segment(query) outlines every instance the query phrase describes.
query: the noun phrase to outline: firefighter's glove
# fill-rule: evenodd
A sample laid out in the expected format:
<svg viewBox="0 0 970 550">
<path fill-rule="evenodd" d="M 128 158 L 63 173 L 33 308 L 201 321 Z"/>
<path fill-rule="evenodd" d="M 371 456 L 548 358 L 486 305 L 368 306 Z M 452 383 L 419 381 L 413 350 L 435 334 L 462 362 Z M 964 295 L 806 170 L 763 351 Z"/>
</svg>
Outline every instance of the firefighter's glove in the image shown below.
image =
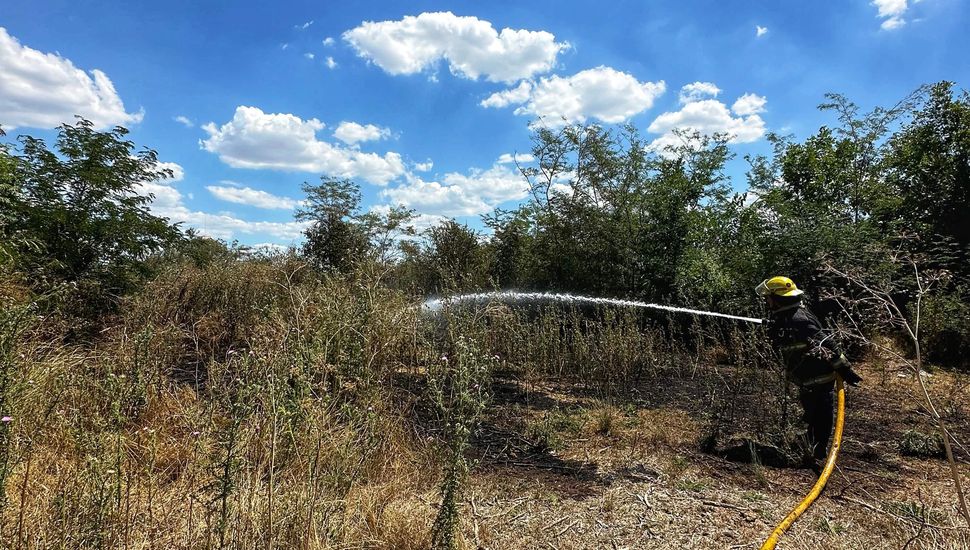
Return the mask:
<svg viewBox="0 0 970 550">
<path fill-rule="evenodd" d="M 851 367 L 845 366 L 840 368 L 836 369 L 836 371 L 842 378 L 845 383 L 856 388 L 863 380 Z"/>
</svg>

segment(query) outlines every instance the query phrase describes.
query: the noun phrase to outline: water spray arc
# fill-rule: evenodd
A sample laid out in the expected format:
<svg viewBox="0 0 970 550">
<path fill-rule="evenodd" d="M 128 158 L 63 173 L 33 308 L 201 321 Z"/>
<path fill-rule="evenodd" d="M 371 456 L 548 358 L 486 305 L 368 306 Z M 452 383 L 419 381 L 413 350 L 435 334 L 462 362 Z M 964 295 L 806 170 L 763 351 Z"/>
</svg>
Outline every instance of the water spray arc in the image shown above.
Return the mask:
<svg viewBox="0 0 970 550">
<path fill-rule="evenodd" d="M 762 319 L 678 307 L 637 301 L 576 295 L 563 293 L 497 291 L 483 293 L 465 294 L 444 298 L 435 298 L 429 299 L 423 303 L 422 309 L 431 312 L 435 312 L 449 305 L 484 303 L 495 301 L 509 303 L 517 303 L 555 302 L 573 305 L 604 305 L 653 309 L 665 311 L 723 318 L 758 324 L 764 323 Z"/>
</svg>

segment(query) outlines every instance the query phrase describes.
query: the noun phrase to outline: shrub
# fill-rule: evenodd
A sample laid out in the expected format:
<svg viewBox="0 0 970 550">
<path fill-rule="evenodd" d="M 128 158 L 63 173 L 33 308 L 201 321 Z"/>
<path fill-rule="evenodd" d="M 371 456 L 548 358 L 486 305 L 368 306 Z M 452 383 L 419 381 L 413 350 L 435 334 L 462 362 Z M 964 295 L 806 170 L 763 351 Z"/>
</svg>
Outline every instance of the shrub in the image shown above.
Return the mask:
<svg viewBox="0 0 970 550">
<path fill-rule="evenodd" d="M 910 430 L 905 433 L 899 447 L 901 454 L 905 456 L 929 458 L 943 458 L 945 454 L 944 444 L 941 436 L 937 433 L 927 434 L 914 430 Z"/>
</svg>

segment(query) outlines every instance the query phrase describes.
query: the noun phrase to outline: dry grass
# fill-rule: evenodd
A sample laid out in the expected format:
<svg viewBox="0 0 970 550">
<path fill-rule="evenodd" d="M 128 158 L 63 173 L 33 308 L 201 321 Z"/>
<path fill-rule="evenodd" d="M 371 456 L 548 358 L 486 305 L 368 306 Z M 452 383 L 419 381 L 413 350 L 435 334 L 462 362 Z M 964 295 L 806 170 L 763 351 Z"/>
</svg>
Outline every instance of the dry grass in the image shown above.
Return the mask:
<svg viewBox="0 0 970 550">
<path fill-rule="evenodd" d="M 289 261 L 173 269 L 124 306 L 121 316 L 91 345 L 64 345 L 51 337 L 53 322 L 36 317 L 1 359 L 10 380 L 0 413 L 13 417 L 6 425 L 6 500 L 0 511 L 0 544 L 5 548 L 428 548 L 438 507 L 444 430 L 425 391 L 425 374 L 449 344 L 439 325 L 421 322 L 407 298 L 369 279 L 319 280 Z M 713 434 L 722 439 L 756 433 L 782 439 L 797 415 L 752 337 L 735 332 L 730 354 L 708 344 L 714 339 L 695 327 L 684 333 L 625 314 L 551 311 L 528 315 L 493 307 L 483 315 L 449 320 L 497 357 L 499 376 L 471 454 L 476 460 L 461 506 L 464 546 L 471 548 L 698 548 L 755 546 L 811 482 L 806 472 L 735 463 L 701 452 L 700 441 Z M 852 392 L 842 469 L 823 498 L 784 540 L 792 548 L 883 548 L 910 544 L 909 548 L 964 548 L 970 541 L 959 526 L 942 461 L 898 455 L 906 431 L 928 430 L 924 414 L 911 397 L 915 384 L 887 367 L 866 367 L 867 386 Z M 938 373 L 933 385 L 959 441 L 969 432 L 965 404 L 968 381 L 962 374 Z M 24 293 L 4 293 L 5 312 L 27 299 Z"/>
</svg>

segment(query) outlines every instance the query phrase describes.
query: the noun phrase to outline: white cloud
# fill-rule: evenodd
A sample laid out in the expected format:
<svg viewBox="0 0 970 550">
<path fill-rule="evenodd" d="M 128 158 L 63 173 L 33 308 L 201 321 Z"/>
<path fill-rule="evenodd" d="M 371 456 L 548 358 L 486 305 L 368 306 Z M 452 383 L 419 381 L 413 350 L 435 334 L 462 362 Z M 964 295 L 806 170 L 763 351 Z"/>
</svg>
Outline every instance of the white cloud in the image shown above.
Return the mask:
<svg viewBox="0 0 970 550">
<path fill-rule="evenodd" d="M 358 55 L 371 61 L 392 75 L 418 73 L 445 59 L 453 74 L 474 80 L 482 76 L 493 82 L 510 82 L 547 72 L 553 68 L 558 54 L 569 47 L 568 43 L 557 43 L 553 34 L 543 31 L 518 30 L 507 28 L 498 33 L 489 22 L 470 16 L 460 17 L 448 12 L 437 12 L 405 17 L 399 21 L 365 22 L 341 36 L 356 49 Z"/>
<path fill-rule="evenodd" d="M 332 56 L 327 56 L 325 60 L 325 64 L 329 69 L 333 69 L 337 67 L 338 65 L 336 61 L 334 60 Z"/>
<path fill-rule="evenodd" d="M 538 116 L 545 119 L 544 123 L 556 125 L 562 122 L 584 122 L 591 117 L 606 123 L 619 123 L 652 107 L 655 99 L 664 93 L 666 84 L 662 81 L 654 82 L 640 82 L 632 75 L 604 66 L 586 70 L 565 78 L 555 75 L 541 79 L 535 84 L 522 83 L 516 88 L 494 94 L 480 103 L 484 107 L 503 107 L 513 103 L 521 103 L 514 114 Z"/>
<path fill-rule="evenodd" d="M 289 45 L 288 43 L 285 43 L 281 44 L 281 50 L 285 50 L 284 51 L 288 49 Z"/>
<path fill-rule="evenodd" d="M 532 84 L 528 81 L 522 81 L 517 87 L 494 93 L 484 100 L 480 101 L 480 106 L 487 108 L 503 108 L 513 104 L 520 104 L 528 101 L 532 91 Z"/>
<path fill-rule="evenodd" d="M 487 170 L 471 170 L 468 174 L 447 173 L 441 181 L 428 181 L 412 176 L 406 184 L 383 190 L 380 195 L 394 204 L 401 204 L 415 209 L 420 213 L 436 216 L 476 216 L 492 211 L 495 207 L 508 201 L 521 200 L 527 196 L 529 188 L 527 183 L 521 175 L 507 166 L 497 164 Z"/>
<path fill-rule="evenodd" d="M 136 192 L 144 196 L 153 196 L 148 206 L 150 211 L 157 216 L 168 218 L 171 223 L 180 223 L 197 229 L 203 235 L 229 240 L 241 235 L 258 235 L 269 236 L 291 242 L 299 240 L 308 223 L 294 221 L 288 222 L 246 221 L 226 213 L 214 214 L 193 210 L 185 205 L 182 193 L 171 182 L 179 180 L 184 172 L 176 163 L 159 163 L 160 167 L 169 167 L 178 166 L 176 179 L 141 183 Z"/>
<path fill-rule="evenodd" d="M 723 91 L 714 84 L 709 82 L 698 82 L 700 81 L 685 85 L 681 89 L 679 96 L 679 101 L 685 104 L 690 102 L 697 101 L 711 97 L 716 97 Z"/>
<path fill-rule="evenodd" d="M 294 28 L 298 30 L 305 30 L 311 26 L 314 22 L 315 21 L 311 20 L 299 25 L 295 25 Z"/>
<path fill-rule="evenodd" d="M 202 127 L 210 136 L 200 142 L 203 149 L 218 154 L 221 160 L 233 168 L 270 169 L 309 172 L 317 172 L 337 177 L 360 178 L 371 183 L 384 185 L 406 172 L 400 154 L 389 152 L 382 156 L 374 153 L 367 153 L 316 139 L 316 133 L 326 126 L 317 119 L 304 120 L 292 114 L 271 114 L 254 107 L 238 106 L 232 120 L 219 127 L 210 122 Z"/>
<path fill-rule="evenodd" d="M 751 115 L 758 113 L 764 112 L 767 101 L 765 97 L 750 93 L 746 93 L 737 99 L 734 103 L 731 108 L 736 114 L 744 116 Z"/>
<path fill-rule="evenodd" d="M 903 17 L 908 8 L 908 0 L 873 0 L 870 4 L 878 8 L 878 17 L 886 19 L 881 23 L 881 28 L 885 30 L 892 30 L 905 25 L 906 21 Z"/>
<path fill-rule="evenodd" d="M 310 60 L 312 60 L 315 58 L 315 54 L 308 52 L 306 53 L 304 53 L 304 57 Z"/>
<path fill-rule="evenodd" d="M 505 153 L 500 156 L 496 162 L 499 164 L 525 163 L 533 162 L 534 158 L 532 154 L 525 153 L 515 154 Z"/>
<path fill-rule="evenodd" d="M 334 45 L 335 41 L 333 37 L 326 37 L 322 42 L 323 45 L 329 47 Z"/>
<path fill-rule="evenodd" d="M 299 201 L 286 197 L 277 196 L 265 191 L 254 189 L 249 187 L 227 186 L 218 186 L 210 185 L 205 188 L 214 196 L 219 199 L 224 201 L 267 209 L 276 209 L 293 210 L 300 204 Z"/>
<path fill-rule="evenodd" d="M 15 38 L 9 35 L 5 28 L 0 27 L 0 125 L 9 130 L 18 127 L 53 128 L 63 123 L 72 123 L 75 115 L 81 115 L 100 128 L 141 122 L 144 113 L 128 113 L 108 76 L 97 68 L 88 73 L 75 67 L 72 62 L 56 53 L 44 53 L 23 45 Z"/>
<path fill-rule="evenodd" d="M 706 99 L 685 103 L 680 110 L 661 114 L 648 127 L 649 132 L 663 135 L 651 142 L 650 149 L 661 152 L 670 146 L 677 146 L 682 144 L 681 138 L 675 134 L 673 130 L 696 131 L 703 135 L 712 135 L 716 133 L 729 134 L 731 143 L 749 143 L 759 139 L 765 134 L 765 123 L 758 113 L 765 111 L 766 98 L 752 94 L 746 94 L 737 99 L 730 110 L 722 101 L 714 99 Z"/>
<path fill-rule="evenodd" d="M 343 121 L 338 126 L 333 134 L 336 138 L 350 145 L 355 145 L 360 142 L 387 139 L 390 135 L 390 130 L 370 124 L 363 125 L 353 122 Z"/>
<path fill-rule="evenodd" d="M 906 23 L 905 19 L 897 16 L 893 16 L 885 20 L 880 26 L 884 30 L 892 30 L 896 29 L 905 25 Z"/>
<path fill-rule="evenodd" d="M 415 163 L 413 167 L 414 170 L 420 172 L 426 172 L 430 171 L 433 167 L 433 162 L 430 158 L 426 162 L 422 163 Z"/>
<path fill-rule="evenodd" d="M 156 170 L 168 170 L 172 172 L 172 177 L 166 179 L 165 182 L 178 182 L 184 180 L 184 170 L 182 166 L 174 162 L 156 162 Z"/>
<path fill-rule="evenodd" d="M 194 127 L 194 122 L 187 117 L 182 115 L 177 116 L 172 119 L 182 124 L 186 127 L 190 128 Z"/>
<path fill-rule="evenodd" d="M 769 28 L 758 25 L 756 25 L 756 37 L 761 37 L 768 33 Z"/>
</svg>

